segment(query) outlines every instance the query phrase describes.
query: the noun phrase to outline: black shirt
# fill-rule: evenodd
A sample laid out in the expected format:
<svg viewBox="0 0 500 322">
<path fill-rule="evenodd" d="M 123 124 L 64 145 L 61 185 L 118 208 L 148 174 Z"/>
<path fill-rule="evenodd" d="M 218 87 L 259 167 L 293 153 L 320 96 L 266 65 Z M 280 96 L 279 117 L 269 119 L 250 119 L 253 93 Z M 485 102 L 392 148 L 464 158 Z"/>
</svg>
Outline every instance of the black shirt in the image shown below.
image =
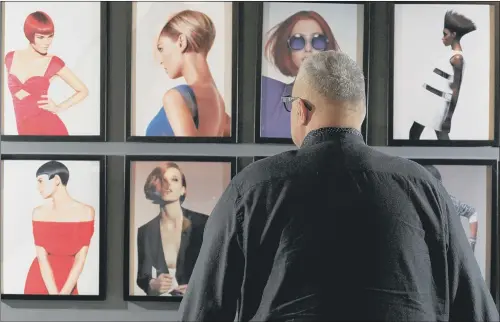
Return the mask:
<svg viewBox="0 0 500 322">
<path fill-rule="evenodd" d="M 329 320 L 444 321 L 454 320 L 473 321 L 499 320 L 497 308 L 484 281 L 453 204 L 443 186 L 423 167 L 412 161 L 384 154 L 366 145 L 358 130 L 325 128 L 309 133 L 298 151 L 290 151 L 255 162 L 237 175 L 222 196 L 208 220 L 200 253 L 185 296 L 179 310 L 181 321 L 233 321 L 236 313 L 238 321 L 308 321 Z"/>
</svg>

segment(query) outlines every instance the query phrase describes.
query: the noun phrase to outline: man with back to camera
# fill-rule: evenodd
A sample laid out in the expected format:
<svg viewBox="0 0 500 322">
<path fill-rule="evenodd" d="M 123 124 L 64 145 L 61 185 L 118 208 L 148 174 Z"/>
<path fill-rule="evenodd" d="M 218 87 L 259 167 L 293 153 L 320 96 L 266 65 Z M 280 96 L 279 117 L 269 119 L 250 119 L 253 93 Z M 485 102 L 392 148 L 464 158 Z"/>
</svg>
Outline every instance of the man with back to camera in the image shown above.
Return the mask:
<svg viewBox="0 0 500 322">
<path fill-rule="evenodd" d="M 451 200 L 441 184 L 423 167 L 412 161 L 384 154 L 366 145 L 360 131 L 366 113 L 365 82 L 361 69 L 345 53 L 326 51 L 307 58 L 300 68 L 290 97 L 284 97 L 285 107 L 291 114 L 292 139 L 299 150 L 285 152 L 251 164 L 233 179 L 215 207 L 207 222 L 202 247 L 179 312 L 181 321 L 235 321 L 279 321 L 364 321 L 368 320 L 401 321 L 499 321 L 499 314 L 477 264 Z"/>
</svg>

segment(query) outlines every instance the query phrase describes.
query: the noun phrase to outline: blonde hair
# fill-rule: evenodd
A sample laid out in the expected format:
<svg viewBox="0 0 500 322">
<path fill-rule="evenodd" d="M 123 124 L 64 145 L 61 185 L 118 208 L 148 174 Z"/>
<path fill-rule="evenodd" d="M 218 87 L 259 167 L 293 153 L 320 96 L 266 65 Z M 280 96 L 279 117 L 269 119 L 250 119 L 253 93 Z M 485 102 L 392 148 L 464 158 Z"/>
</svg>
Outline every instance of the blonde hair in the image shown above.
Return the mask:
<svg viewBox="0 0 500 322">
<path fill-rule="evenodd" d="M 175 38 L 182 34 L 187 38 L 187 52 L 191 52 L 202 53 L 207 55 L 213 45 L 215 39 L 216 33 L 215 27 L 212 20 L 205 14 L 201 12 L 192 10 L 184 10 L 174 15 L 173 15 L 163 27 L 160 33 L 159 37 L 166 36 L 166 37 Z"/>
</svg>

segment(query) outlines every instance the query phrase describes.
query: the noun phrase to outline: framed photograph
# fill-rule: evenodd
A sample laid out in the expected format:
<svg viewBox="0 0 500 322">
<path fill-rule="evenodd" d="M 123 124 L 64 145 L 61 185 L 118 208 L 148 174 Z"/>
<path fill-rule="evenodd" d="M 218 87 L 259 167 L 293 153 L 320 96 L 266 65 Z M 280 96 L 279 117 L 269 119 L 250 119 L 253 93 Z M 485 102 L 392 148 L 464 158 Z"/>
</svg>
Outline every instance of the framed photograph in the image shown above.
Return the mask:
<svg viewBox="0 0 500 322">
<path fill-rule="evenodd" d="M 281 97 L 291 95 L 294 81 L 301 63 L 304 59 L 315 52 L 327 50 L 340 50 L 347 53 L 360 64 L 368 80 L 369 28 L 369 4 L 362 2 L 265 2 L 261 3 L 258 26 L 260 32 L 258 40 L 261 51 L 257 64 L 257 72 L 255 122 L 255 143 L 292 143 L 290 128 L 290 113 L 282 102 Z M 366 132 L 364 123 L 363 132 L 364 136 Z"/>
<path fill-rule="evenodd" d="M 148 157 L 126 157 L 126 206 L 124 270 L 124 300 L 129 301 L 181 301 L 185 292 L 200 250 L 206 222 L 217 202 L 235 174 L 236 158 L 222 157 L 155 156 Z"/>
<path fill-rule="evenodd" d="M 499 66 L 499 2 L 459 2 L 403 3 L 391 4 L 389 13 L 391 34 L 390 47 L 390 70 L 388 128 L 388 144 L 394 146 L 491 146 L 498 145 L 498 118 L 499 90 L 498 82 Z"/>
<path fill-rule="evenodd" d="M 105 300 L 106 294 L 106 156 L 34 155 L 2 155 L 0 176 L 1 180 L 1 299 L 66 300 Z"/>
<path fill-rule="evenodd" d="M 498 244 L 498 236 L 497 231 L 498 219 L 497 160 L 469 160 L 447 159 L 413 159 L 422 165 L 435 177 L 443 183 L 452 200 L 465 232 L 474 253 L 484 279 L 489 286 L 494 295 L 498 286 L 497 262 Z"/>
<path fill-rule="evenodd" d="M 236 143 L 237 110 L 238 47 L 239 11 L 240 3 L 234 2 L 131 2 L 127 71 L 128 99 L 126 133 L 127 141 L 161 142 Z"/>
<path fill-rule="evenodd" d="M 2 2 L 0 15 L 2 36 L 1 47 L 2 66 L 1 71 L 1 134 L 3 140 L 18 141 L 104 141 L 106 136 L 107 44 L 107 2 Z"/>
</svg>

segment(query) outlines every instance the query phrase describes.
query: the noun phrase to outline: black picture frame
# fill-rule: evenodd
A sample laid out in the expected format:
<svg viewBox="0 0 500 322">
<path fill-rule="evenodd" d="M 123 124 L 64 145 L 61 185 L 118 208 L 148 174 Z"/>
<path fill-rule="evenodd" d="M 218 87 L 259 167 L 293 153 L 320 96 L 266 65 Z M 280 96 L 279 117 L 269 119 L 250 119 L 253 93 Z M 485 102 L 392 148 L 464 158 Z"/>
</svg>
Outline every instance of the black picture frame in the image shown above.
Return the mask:
<svg viewBox="0 0 500 322">
<path fill-rule="evenodd" d="M 98 161 L 100 170 L 99 179 L 99 242 L 99 295 L 43 295 L 7 294 L 1 293 L 2 300 L 45 300 L 56 301 L 60 300 L 67 301 L 102 301 L 106 300 L 107 292 L 107 211 L 107 156 L 101 155 L 38 155 L 30 154 L 24 155 L 2 154 L 0 162 L 7 160 L 17 160 L 22 161 L 26 160 L 41 161 L 57 160 L 64 161 Z M 3 216 L 0 210 L 0 220 Z M 0 194 L 0 200 L 4 197 Z M 3 189 L 3 180 L 2 182 L 2 191 Z"/>
<path fill-rule="evenodd" d="M 100 135 L 74 135 L 62 136 L 20 135 L 1 135 L 2 141 L 25 142 L 105 142 L 107 139 L 107 123 L 108 111 L 107 113 L 108 101 L 107 93 L 108 89 L 108 81 L 109 41 L 108 37 L 109 31 L 109 2 L 103 1 L 100 5 L 100 30 L 101 36 L 100 47 L 101 51 L 100 62 Z M 0 33 L 5 34 L 4 26 L 4 1 L 0 6 Z M 4 54 L 3 37 L 0 43 L 0 52 L 3 61 Z M 3 67 L 0 71 L 0 79 L 4 80 Z M 0 91 L 3 96 L 3 86 Z M 1 114 L 0 118 L 4 118 Z"/>
<path fill-rule="evenodd" d="M 238 119 L 239 103 L 238 94 L 240 54 L 239 52 L 240 30 L 240 16 L 242 12 L 242 3 L 238 2 L 232 2 L 232 67 L 231 114 L 231 136 L 227 137 L 192 137 L 160 136 L 136 136 L 131 134 L 132 126 L 132 90 L 133 86 L 132 81 L 132 64 L 133 50 L 132 46 L 133 8 L 136 2 L 132 1 L 129 5 L 129 9 L 125 18 L 128 22 L 127 26 L 126 63 L 126 112 L 125 137 L 127 142 L 143 142 L 166 143 L 236 143 L 238 139 Z"/>
<path fill-rule="evenodd" d="M 255 162 L 266 158 L 269 156 L 254 156 L 253 158 L 253 162 Z"/>
<path fill-rule="evenodd" d="M 134 162 L 163 161 L 184 162 L 222 162 L 231 164 L 231 180 L 236 175 L 238 158 L 237 157 L 217 156 L 193 156 L 169 155 L 155 156 L 150 155 L 146 156 L 125 156 L 125 198 L 129 201 L 125 203 L 124 245 L 123 280 L 123 297 L 124 301 L 137 302 L 182 302 L 183 296 L 161 296 L 139 295 L 130 295 L 131 286 L 129 281 L 130 277 L 130 241 L 131 243 L 130 234 L 131 207 L 130 203 L 132 190 L 130 185 L 131 177 L 131 164 Z"/>
<path fill-rule="evenodd" d="M 489 206 L 491 207 L 491 225 L 490 229 L 491 239 L 490 245 L 491 249 L 490 254 L 490 278 L 489 282 L 490 286 L 490 291 L 497 305 L 497 308 L 500 307 L 500 269 L 499 262 L 500 258 L 499 253 L 499 223 L 498 204 L 499 200 L 498 189 L 498 171 L 500 168 L 500 163 L 495 159 L 453 159 L 413 158 L 411 160 L 420 164 L 421 165 L 454 166 L 483 166 L 491 168 L 491 176 L 489 179 L 491 182 L 491 189 L 490 193 L 491 203 Z"/>
<path fill-rule="evenodd" d="M 292 138 L 279 138 L 265 137 L 261 136 L 261 83 L 262 73 L 263 21 L 263 7 L 265 2 L 258 2 L 258 14 L 256 18 L 257 38 L 257 59 L 255 73 L 256 77 L 254 122 L 254 142 L 265 144 L 293 144 Z M 305 5 L 313 3 L 332 4 L 353 4 L 364 5 L 363 40 L 363 70 L 365 77 L 366 105 L 369 106 L 369 82 L 370 60 L 370 31 L 371 15 L 370 15 L 372 3 L 367 1 L 310 1 L 308 2 L 301 2 Z M 367 108 L 366 117 L 362 125 L 361 131 L 366 142 L 367 140 L 367 120 L 369 112 L 369 108 Z"/>
<path fill-rule="evenodd" d="M 500 3 L 492 1 L 479 2 L 475 1 L 452 1 L 448 2 L 438 1 L 423 1 L 421 2 L 413 1 L 397 3 L 392 2 L 388 4 L 389 34 L 389 82 L 388 86 L 387 141 L 387 146 L 418 146 L 441 147 L 462 147 L 499 146 L 500 106 L 500 87 L 498 86 L 500 79 L 500 45 L 498 41 L 500 30 L 500 25 L 499 21 L 500 17 Z M 489 5 L 494 7 L 495 32 L 494 39 L 494 71 L 494 79 L 495 89 L 493 92 L 494 96 L 493 121 L 493 140 L 487 140 L 422 140 L 394 139 L 394 72 L 395 68 L 394 63 L 394 58 L 395 42 L 394 38 L 395 26 L 395 5 L 405 5 L 408 4 L 430 5 L 434 4 L 461 5 Z"/>
</svg>

